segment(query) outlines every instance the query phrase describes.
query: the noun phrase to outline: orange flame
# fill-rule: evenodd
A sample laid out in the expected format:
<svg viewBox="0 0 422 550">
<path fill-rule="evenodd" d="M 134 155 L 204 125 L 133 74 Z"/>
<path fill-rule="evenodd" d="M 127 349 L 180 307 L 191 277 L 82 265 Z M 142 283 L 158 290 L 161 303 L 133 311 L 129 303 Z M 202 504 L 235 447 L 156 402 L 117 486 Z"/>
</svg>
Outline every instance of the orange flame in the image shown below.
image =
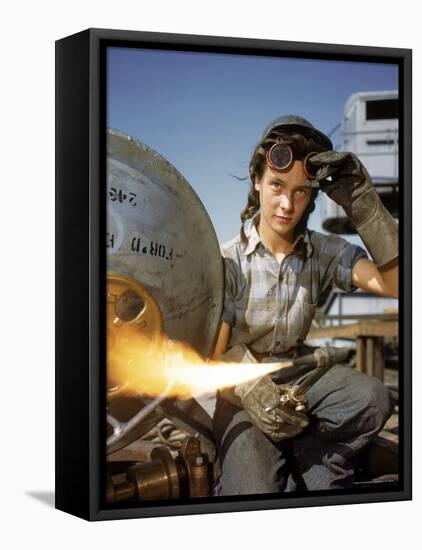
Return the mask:
<svg viewBox="0 0 422 550">
<path fill-rule="evenodd" d="M 154 340 L 135 331 L 129 327 L 121 327 L 116 331 L 118 338 L 110 333 L 108 339 L 107 378 L 111 396 L 113 392 L 117 394 L 158 396 L 166 392 L 168 396 L 184 399 L 195 397 L 251 380 L 257 377 L 270 373 L 283 367 L 283 363 L 234 363 L 206 360 L 186 344 L 170 340 L 163 336 Z M 291 362 L 286 362 L 284 366 L 290 366 Z"/>
</svg>

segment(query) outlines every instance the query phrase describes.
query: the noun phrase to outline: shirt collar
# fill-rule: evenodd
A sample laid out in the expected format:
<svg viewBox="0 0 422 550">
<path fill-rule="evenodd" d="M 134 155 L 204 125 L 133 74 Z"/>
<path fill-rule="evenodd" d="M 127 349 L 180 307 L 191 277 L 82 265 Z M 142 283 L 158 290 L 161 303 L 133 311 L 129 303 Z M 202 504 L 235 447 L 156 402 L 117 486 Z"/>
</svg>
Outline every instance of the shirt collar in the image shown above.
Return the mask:
<svg viewBox="0 0 422 550">
<path fill-rule="evenodd" d="M 244 254 L 247 256 L 254 252 L 261 241 L 257 228 L 259 223 L 260 211 L 258 211 L 241 226 L 241 233 L 242 239 L 245 244 Z M 307 228 L 305 232 L 298 235 L 293 244 L 292 249 L 292 254 L 299 254 L 302 250 L 306 251 L 306 258 L 310 257 L 313 251 L 313 246 L 310 240 L 309 230 Z"/>
</svg>

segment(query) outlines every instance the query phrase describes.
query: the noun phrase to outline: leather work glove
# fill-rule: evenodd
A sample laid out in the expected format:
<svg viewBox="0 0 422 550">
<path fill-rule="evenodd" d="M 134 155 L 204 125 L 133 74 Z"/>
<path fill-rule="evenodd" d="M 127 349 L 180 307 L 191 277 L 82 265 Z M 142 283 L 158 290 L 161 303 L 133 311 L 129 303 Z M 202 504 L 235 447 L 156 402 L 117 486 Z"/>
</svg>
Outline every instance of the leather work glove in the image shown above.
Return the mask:
<svg viewBox="0 0 422 550">
<path fill-rule="evenodd" d="M 308 417 L 303 412 L 298 412 L 286 405 L 280 405 L 280 398 L 289 386 L 275 384 L 271 379 L 270 375 L 265 375 L 238 385 L 233 388 L 228 388 L 219 392 L 227 400 L 246 411 L 254 425 L 274 441 L 278 442 L 299 434 L 309 423 Z M 258 363 L 246 345 L 238 344 L 223 355 L 224 361 Z"/>
<path fill-rule="evenodd" d="M 327 151 L 311 156 L 308 162 L 315 167 L 320 166 L 314 178 L 320 182 L 320 187 L 334 202 L 343 207 L 347 215 L 359 234 L 374 261 L 375 265 L 379 267 L 398 257 L 398 227 L 394 219 L 384 206 L 378 194 L 370 176 L 365 167 L 354 153 L 346 152 Z M 326 181 L 327 177 L 331 177 L 331 181 Z"/>
<path fill-rule="evenodd" d="M 280 404 L 280 398 L 285 388 L 274 383 L 269 375 L 265 375 L 249 382 L 238 385 L 234 388 L 234 394 L 240 398 L 243 408 L 248 414 L 253 424 L 275 442 L 279 442 L 297 435 L 309 424 L 309 418 L 302 412 L 298 412 L 287 405 Z"/>
</svg>

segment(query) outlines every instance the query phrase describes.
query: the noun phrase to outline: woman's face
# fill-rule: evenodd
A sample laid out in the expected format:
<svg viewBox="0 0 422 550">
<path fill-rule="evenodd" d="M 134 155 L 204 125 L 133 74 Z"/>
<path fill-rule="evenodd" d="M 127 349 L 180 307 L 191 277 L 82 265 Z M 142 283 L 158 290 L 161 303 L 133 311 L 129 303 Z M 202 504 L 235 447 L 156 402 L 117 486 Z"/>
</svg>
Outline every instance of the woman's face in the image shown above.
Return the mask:
<svg viewBox="0 0 422 550">
<path fill-rule="evenodd" d="M 261 213 L 260 220 L 260 230 L 270 237 L 278 236 L 293 243 L 294 229 L 300 220 L 311 199 L 311 188 L 305 184 L 306 177 L 302 161 L 295 160 L 289 170 L 285 172 L 274 170 L 267 165 L 261 178 L 256 180 L 255 188 L 259 193 Z"/>
</svg>

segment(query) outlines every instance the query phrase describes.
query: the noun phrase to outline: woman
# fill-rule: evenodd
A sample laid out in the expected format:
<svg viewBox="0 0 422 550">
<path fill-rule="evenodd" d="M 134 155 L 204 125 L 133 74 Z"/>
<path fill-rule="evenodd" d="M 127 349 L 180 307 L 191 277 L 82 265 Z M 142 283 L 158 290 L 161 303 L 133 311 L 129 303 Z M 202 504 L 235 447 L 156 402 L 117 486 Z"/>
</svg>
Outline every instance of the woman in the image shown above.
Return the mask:
<svg viewBox="0 0 422 550">
<path fill-rule="evenodd" d="M 310 353 L 304 343 L 318 304 L 333 285 L 348 292 L 360 288 L 384 296 L 398 297 L 398 233 L 396 223 L 383 206 L 367 171 L 354 154 L 333 152 L 330 139 L 301 117 L 289 115 L 277 119 L 267 127 L 251 158 L 249 169 L 251 184 L 247 205 L 241 216 L 242 224 L 239 236 L 222 246 L 225 269 L 226 294 L 221 326 L 215 350 L 215 357 L 228 356 L 241 343 L 259 361 L 273 362 Z M 213 426 L 223 472 L 214 493 L 223 495 L 269 493 L 302 489 L 313 490 L 349 487 L 353 481 L 355 459 L 358 453 L 382 427 L 391 413 L 392 405 L 387 389 L 376 379 L 341 365 L 334 365 L 307 393 L 308 410 L 307 418 L 298 413 L 291 439 L 275 438 L 258 427 L 262 425 L 256 421 L 277 392 L 276 383 L 267 375 L 251 388 L 239 388 L 240 407 L 218 394 Z M 343 207 L 372 256 L 372 262 L 364 250 L 337 236 L 320 234 L 307 228 L 309 215 L 314 210 L 318 187 Z M 288 384 L 298 383 L 304 375 L 303 367 L 290 369 Z M 268 418 L 278 423 L 280 416 Z"/>
</svg>

